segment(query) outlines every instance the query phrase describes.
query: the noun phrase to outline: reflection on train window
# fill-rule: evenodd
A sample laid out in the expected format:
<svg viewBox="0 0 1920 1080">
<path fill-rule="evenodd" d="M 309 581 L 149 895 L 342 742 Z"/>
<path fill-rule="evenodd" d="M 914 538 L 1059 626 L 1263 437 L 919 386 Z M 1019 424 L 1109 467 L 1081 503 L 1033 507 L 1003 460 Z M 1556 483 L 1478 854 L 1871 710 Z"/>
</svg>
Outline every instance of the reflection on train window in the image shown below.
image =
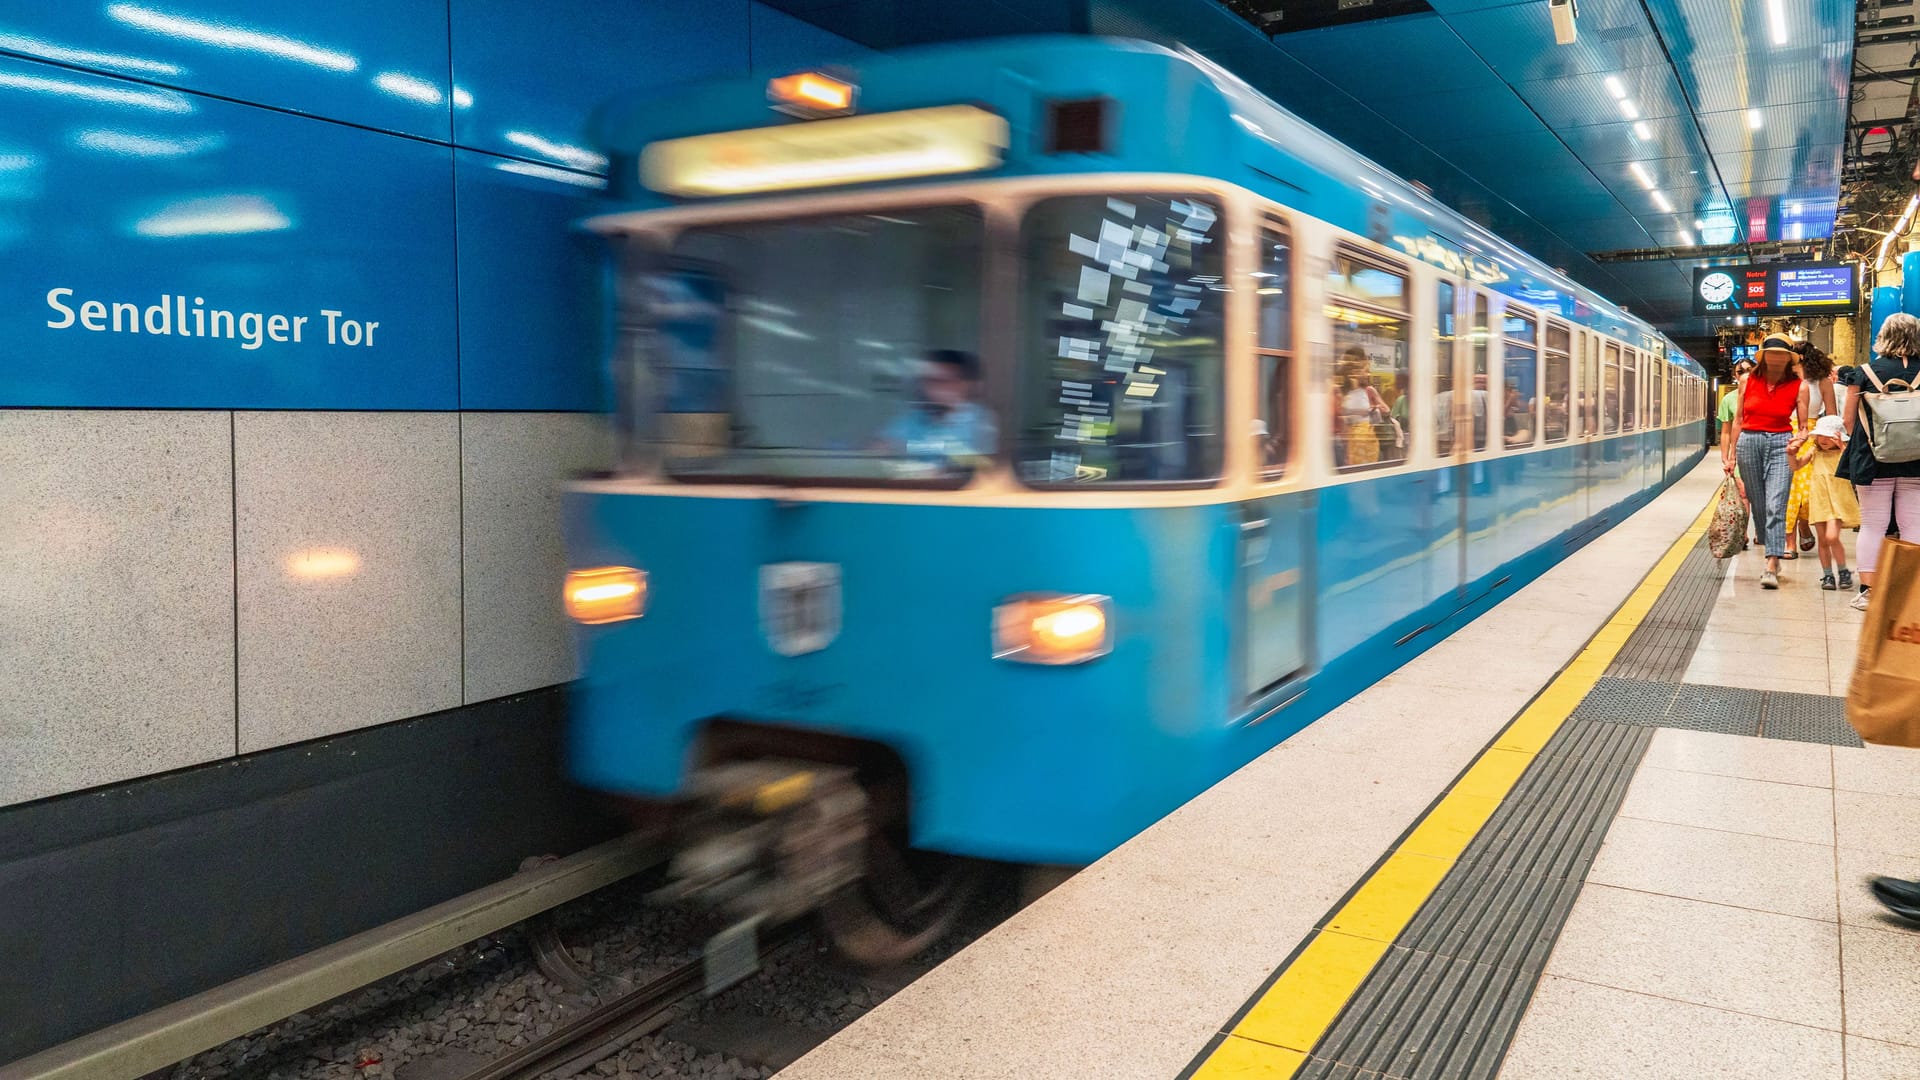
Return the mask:
<svg viewBox="0 0 1920 1080">
<path fill-rule="evenodd" d="M 1072 196 L 1044 200 L 1029 209 L 1023 231 L 1027 264 L 1017 465 L 1019 478 L 1031 484 L 1090 484 L 1194 481 L 1219 477 L 1222 454 L 1225 229 L 1218 206 L 1197 196 Z"/>
<path fill-rule="evenodd" d="M 1353 470 L 1392 465 L 1406 457 L 1406 430 L 1393 411 L 1405 412 L 1404 398 L 1409 391 L 1408 333 L 1406 278 L 1402 272 L 1366 262 L 1353 253 L 1343 251 L 1336 256 L 1325 302 L 1325 312 L 1332 324 L 1334 363 L 1332 450 L 1337 469 Z"/>
<path fill-rule="evenodd" d="M 1638 367 L 1639 354 L 1631 349 L 1626 349 L 1622 364 L 1622 431 L 1630 432 L 1637 430 L 1640 410 Z"/>
<path fill-rule="evenodd" d="M 661 415 L 655 429 L 668 475 L 695 480 L 774 478 L 857 483 L 912 482 L 961 483 L 995 454 L 996 424 L 983 402 L 978 347 L 982 277 L 983 219 L 974 207 L 941 207 L 864 214 L 693 227 L 678 236 L 671 254 L 646 276 L 635 322 L 645 339 Z"/>
<path fill-rule="evenodd" d="M 1486 294 L 1475 292 L 1472 330 L 1472 382 L 1471 404 L 1474 450 L 1483 450 L 1487 447 L 1490 380 L 1489 349 L 1490 337 L 1489 302 Z"/>
<path fill-rule="evenodd" d="M 1532 446 L 1537 440 L 1536 420 L 1538 393 L 1537 353 L 1536 349 L 1537 325 L 1534 316 L 1518 308 L 1509 308 L 1503 318 L 1504 355 L 1503 410 L 1503 444 L 1509 447 Z"/>
<path fill-rule="evenodd" d="M 1443 279 L 1436 284 L 1436 301 L 1434 395 L 1435 409 L 1436 453 L 1444 457 L 1454 452 L 1454 421 L 1451 409 L 1454 398 L 1452 392 L 1455 377 L 1454 364 L 1454 345 L 1457 335 L 1457 288 L 1453 282 Z"/>
<path fill-rule="evenodd" d="M 1291 454 L 1291 378 L 1293 351 L 1292 328 L 1291 247 L 1287 233 L 1271 223 L 1261 231 L 1261 266 L 1254 274 L 1259 317 L 1255 351 L 1259 383 L 1260 414 L 1256 422 L 1256 457 L 1264 476 L 1273 477 L 1283 473 Z"/>
<path fill-rule="evenodd" d="M 1605 346 L 1601 388 L 1602 413 L 1600 430 L 1602 434 L 1616 434 L 1620 427 L 1620 345 L 1609 341 Z"/>
<path fill-rule="evenodd" d="M 1571 398 L 1570 394 L 1571 374 L 1571 332 L 1566 326 L 1549 322 L 1545 335 L 1544 348 L 1544 422 L 1545 438 L 1548 443 L 1564 441 L 1568 438 L 1571 425 Z"/>
</svg>

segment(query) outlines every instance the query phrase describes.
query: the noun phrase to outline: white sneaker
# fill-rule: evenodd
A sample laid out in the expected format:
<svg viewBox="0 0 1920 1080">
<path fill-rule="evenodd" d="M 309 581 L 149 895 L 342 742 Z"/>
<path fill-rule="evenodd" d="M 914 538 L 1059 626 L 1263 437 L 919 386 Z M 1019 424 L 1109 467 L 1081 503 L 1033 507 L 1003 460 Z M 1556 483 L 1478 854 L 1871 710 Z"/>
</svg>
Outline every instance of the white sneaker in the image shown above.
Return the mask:
<svg viewBox="0 0 1920 1080">
<path fill-rule="evenodd" d="M 1869 594 L 1865 592 L 1860 592 L 1848 603 L 1852 609 L 1864 612 L 1869 608 Z"/>
<path fill-rule="evenodd" d="M 1779 579 L 1777 574 L 1773 571 L 1769 570 L 1762 573 L 1760 580 L 1761 589 L 1772 590 L 1779 588 Z"/>
</svg>

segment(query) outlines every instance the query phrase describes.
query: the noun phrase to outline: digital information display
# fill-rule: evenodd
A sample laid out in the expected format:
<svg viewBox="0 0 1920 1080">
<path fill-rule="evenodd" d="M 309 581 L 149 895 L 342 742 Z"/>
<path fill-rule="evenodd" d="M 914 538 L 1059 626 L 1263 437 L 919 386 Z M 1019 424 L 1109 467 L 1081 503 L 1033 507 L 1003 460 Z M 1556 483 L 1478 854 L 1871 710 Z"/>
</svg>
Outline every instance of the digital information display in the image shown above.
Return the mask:
<svg viewBox="0 0 1920 1080">
<path fill-rule="evenodd" d="M 1694 271 L 1693 310 L 1696 315 L 1845 315 L 1858 311 L 1858 266 L 1852 263 L 1781 263 L 1775 264 L 1696 267 Z"/>
</svg>

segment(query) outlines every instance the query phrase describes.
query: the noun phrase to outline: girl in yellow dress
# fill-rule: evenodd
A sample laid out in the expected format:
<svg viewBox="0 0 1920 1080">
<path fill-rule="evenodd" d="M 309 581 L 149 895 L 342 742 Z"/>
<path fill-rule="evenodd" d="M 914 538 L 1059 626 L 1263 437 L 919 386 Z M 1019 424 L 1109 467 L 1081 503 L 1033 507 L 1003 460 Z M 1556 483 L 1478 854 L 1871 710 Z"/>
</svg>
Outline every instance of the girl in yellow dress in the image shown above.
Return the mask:
<svg viewBox="0 0 1920 1080">
<path fill-rule="evenodd" d="M 1845 530 L 1858 526 L 1860 518 L 1858 503 L 1851 483 L 1838 477 L 1836 473 L 1847 436 L 1841 417 L 1830 413 L 1817 422 L 1810 437 L 1804 439 L 1796 450 L 1795 462 L 1805 464 L 1796 473 L 1806 472 L 1808 480 L 1804 512 L 1815 533 L 1823 572 L 1821 588 L 1828 591 L 1850 589 L 1853 583 L 1843 539 Z"/>
</svg>

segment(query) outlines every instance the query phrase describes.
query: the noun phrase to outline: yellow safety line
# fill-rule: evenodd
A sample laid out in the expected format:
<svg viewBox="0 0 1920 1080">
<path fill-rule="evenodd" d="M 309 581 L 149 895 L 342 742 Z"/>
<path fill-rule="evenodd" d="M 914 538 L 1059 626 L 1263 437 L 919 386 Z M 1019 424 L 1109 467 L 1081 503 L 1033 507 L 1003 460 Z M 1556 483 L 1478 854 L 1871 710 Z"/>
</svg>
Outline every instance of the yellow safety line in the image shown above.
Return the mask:
<svg viewBox="0 0 1920 1080">
<path fill-rule="evenodd" d="M 1289 1080 L 1306 1061 L 1309 1053 L 1539 753 L 1597 682 L 1676 574 L 1690 550 L 1706 532 L 1714 507 L 1711 501 L 1581 652 L 1500 734 L 1308 941 L 1190 1075 L 1190 1080 L 1221 1080 L 1226 1077 Z"/>
</svg>

